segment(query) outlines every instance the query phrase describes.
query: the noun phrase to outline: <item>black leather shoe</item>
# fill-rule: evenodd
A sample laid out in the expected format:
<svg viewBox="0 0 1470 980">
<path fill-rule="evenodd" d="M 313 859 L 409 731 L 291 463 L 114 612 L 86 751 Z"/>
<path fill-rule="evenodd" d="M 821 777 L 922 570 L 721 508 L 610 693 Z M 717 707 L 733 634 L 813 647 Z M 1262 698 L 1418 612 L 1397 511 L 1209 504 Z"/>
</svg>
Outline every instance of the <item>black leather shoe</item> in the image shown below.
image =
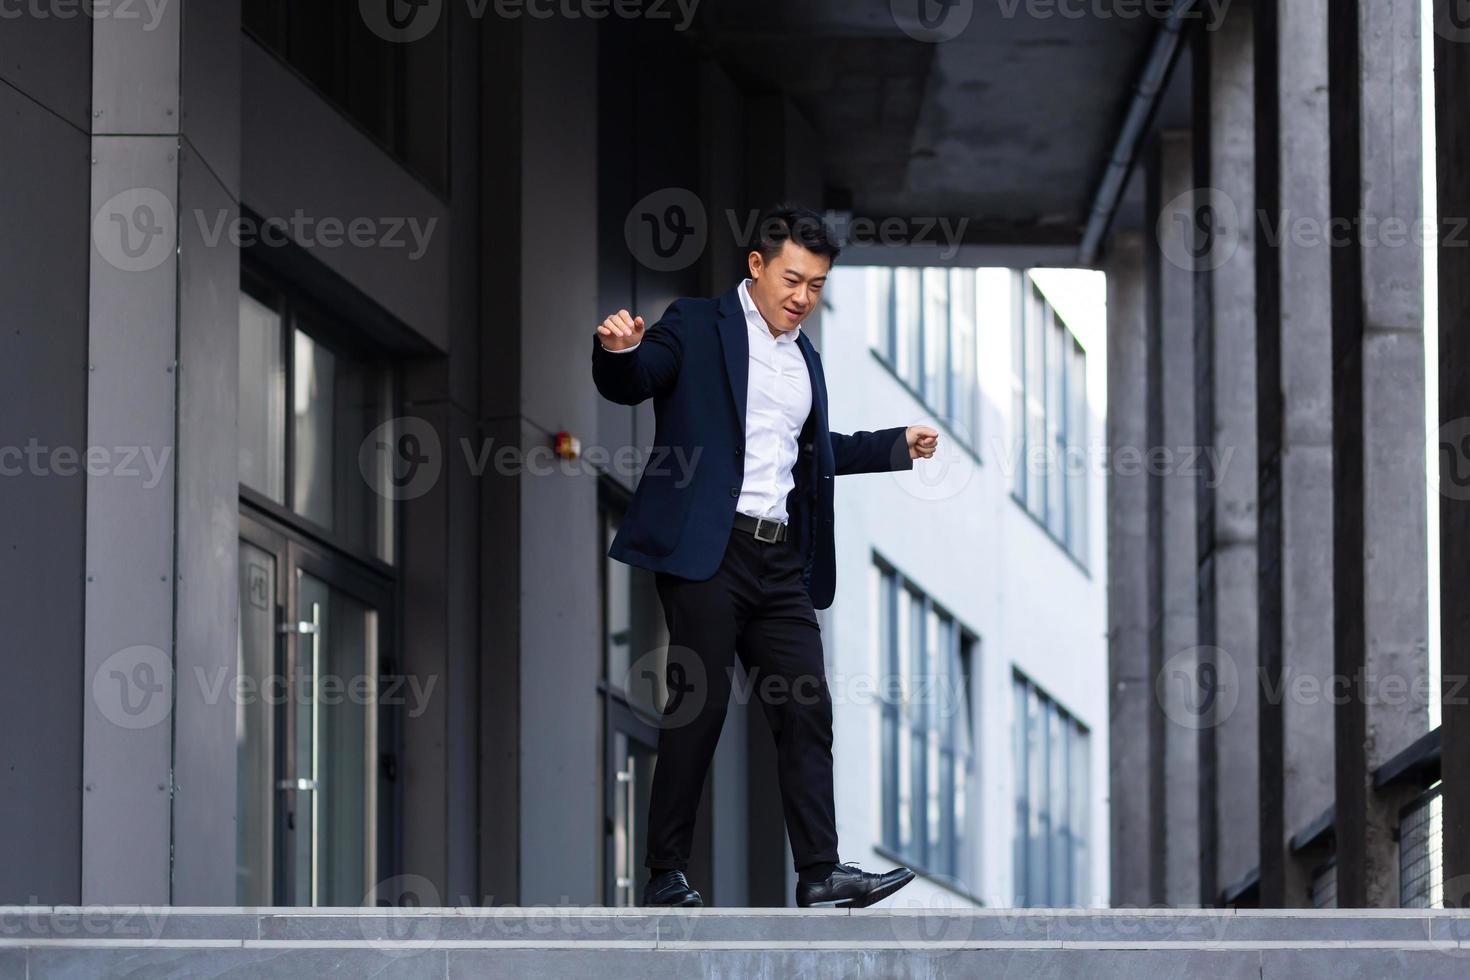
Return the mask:
<svg viewBox="0 0 1470 980">
<path fill-rule="evenodd" d="M 652 877 L 645 887 L 642 902 L 644 906 L 702 907 L 701 895 L 690 887 L 683 871 L 675 869 L 662 872 Z"/>
<path fill-rule="evenodd" d="M 796 884 L 796 904 L 802 908 L 814 907 L 865 908 L 891 895 L 909 883 L 916 876 L 912 870 L 902 867 L 881 874 L 864 872 L 854 864 L 838 864 L 824 881 Z"/>
</svg>

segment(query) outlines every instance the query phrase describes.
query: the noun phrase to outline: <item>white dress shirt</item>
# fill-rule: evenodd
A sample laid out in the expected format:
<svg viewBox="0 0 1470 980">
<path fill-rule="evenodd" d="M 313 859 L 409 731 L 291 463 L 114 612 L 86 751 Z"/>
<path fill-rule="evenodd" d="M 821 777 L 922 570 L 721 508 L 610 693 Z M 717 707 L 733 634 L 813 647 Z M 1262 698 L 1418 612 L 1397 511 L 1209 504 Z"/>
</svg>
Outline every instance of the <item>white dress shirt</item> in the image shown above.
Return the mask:
<svg viewBox="0 0 1470 980">
<path fill-rule="evenodd" d="M 737 511 L 753 516 L 787 522 L 786 498 L 794 486 L 793 468 L 797 460 L 799 435 L 811 410 L 811 383 L 804 356 L 796 342 L 800 327 L 774 335 L 748 293 L 749 278 L 736 288 L 745 316 L 749 346 L 743 482 L 736 507 Z M 638 343 L 617 352 L 623 353 L 637 349 Z"/>
<path fill-rule="evenodd" d="M 801 327 L 773 336 L 764 318 L 750 298 L 747 279 L 736 289 L 745 314 L 749 344 L 749 363 L 745 426 L 744 475 L 736 510 L 749 515 L 787 522 L 786 500 L 794 485 L 793 468 L 797 460 L 799 434 L 811 410 L 811 387 L 807 364 L 796 339 Z"/>
</svg>

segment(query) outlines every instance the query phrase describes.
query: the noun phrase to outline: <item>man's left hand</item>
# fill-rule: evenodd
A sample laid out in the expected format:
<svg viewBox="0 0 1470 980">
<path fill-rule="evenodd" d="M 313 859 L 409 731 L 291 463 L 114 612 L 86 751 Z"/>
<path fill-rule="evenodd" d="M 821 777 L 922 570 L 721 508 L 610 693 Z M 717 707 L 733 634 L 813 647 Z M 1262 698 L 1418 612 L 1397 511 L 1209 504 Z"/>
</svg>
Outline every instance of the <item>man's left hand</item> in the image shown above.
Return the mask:
<svg viewBox="0 0 1470 980">
<path fill-rule="evenodd" d="M 933 456 L 937 448 L 939 433 L 933 428 L 923 425 L 913 425 L 906 428 L 906 436 L 910 459 L 929 458 Z"/>
</svg>

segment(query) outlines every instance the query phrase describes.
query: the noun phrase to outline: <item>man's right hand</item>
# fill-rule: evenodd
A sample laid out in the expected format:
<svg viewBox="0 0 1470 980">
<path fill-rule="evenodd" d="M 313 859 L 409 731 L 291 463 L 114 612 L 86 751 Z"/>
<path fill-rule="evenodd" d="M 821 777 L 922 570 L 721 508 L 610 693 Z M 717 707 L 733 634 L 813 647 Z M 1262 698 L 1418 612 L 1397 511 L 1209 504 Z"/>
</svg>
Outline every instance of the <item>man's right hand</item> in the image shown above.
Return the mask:
<svg viewBox="0 0 1470 980">
<path fill-rule="evenodd" d="M 641 342 L 644 330 L 644 319 L 640 316 L 633 316 L 626 310 L 621 310 L 606 318 L 596 330 L 600 342 L 605 349 L 612 351 L 626 350 Z"/>
</svg>

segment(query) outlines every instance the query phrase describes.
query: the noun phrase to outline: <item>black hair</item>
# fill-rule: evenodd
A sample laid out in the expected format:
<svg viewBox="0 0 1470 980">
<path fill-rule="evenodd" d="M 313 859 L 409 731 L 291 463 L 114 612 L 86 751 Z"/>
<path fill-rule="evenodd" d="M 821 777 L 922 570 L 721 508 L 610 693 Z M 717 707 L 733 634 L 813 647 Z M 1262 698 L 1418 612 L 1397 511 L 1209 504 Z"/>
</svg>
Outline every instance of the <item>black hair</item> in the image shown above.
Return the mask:
<svg viewBox="0 0 1470 980">
<path fill-rule="evenodd" d="M 780 253 L 786 240 L 790 239 L 797 245 L 834 262 L 842 249 L 835 236 L 819 212 L 794 204 L 778 204 L 761 215 L 755 230 L 755 238 L 750 249 L 760 252 L 764 261 L 769 262 Z"/>
</svg>

